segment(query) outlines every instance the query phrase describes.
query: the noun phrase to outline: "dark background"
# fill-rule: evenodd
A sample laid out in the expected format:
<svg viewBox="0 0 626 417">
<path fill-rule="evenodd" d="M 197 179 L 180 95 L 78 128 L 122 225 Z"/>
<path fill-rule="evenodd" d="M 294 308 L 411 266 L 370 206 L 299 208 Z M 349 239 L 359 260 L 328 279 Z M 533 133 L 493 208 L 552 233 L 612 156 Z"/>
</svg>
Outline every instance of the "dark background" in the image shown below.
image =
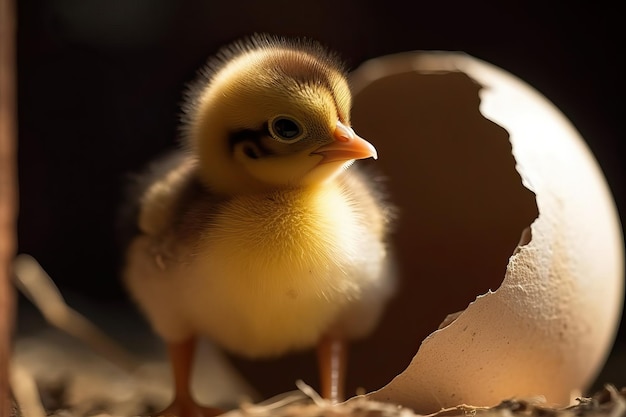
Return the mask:
<svg viewBox="0 0 626 417">
<path fill-rule="evenodd" d="M 118 280 L 118 256 L 114 229 L 116 209 L 127 174 L 140 168 L 147 161 L 175 145 L 181 92 L 207 57 L 224 44 L 253 32 L 311 36 L 340 52 L 353 69 L 369 58 L 406 50 L 460 50 L 504 68 L 531 84 L 559 107 L 582 134 L 602 166 L 622 217 L 626 209 L 623 159 L 625 155 L 622 128 L 624 117 L 624 33 L 617 2 L 597 2 L 557 7 L 524 2 L 475 7 L 470 2 L 425 2 L 421 3 L 338 1 L 237 1 L 223 2 L 158 0 L 22 0 L 18 2 L 19 151 L 20 201 L 19 250 L 34 255 L 64 291 L 82 294 L 100 302 L 126 304 L 126 299 Z M 626 349 L 626 326 L 622 323 L 617 349 Z"/>
</svg>

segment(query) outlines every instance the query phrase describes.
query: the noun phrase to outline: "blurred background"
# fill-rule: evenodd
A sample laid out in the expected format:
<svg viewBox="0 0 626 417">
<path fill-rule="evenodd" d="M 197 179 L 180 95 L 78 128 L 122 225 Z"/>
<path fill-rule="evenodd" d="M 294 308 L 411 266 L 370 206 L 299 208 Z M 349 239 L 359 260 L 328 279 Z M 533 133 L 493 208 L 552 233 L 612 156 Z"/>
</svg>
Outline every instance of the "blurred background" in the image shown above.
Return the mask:
<svg viewBox="0 0 626 417">
<path fill-rule="evenodd" d="M 182 91 L 209 56 L 224 44 L 254 32 L 311 36 L 342 54 L 351 69 L 370 58 L 397 52 L 422 49 L 462 51 L 498 66 L 522 78 L 556 104 L 582 134 L 603 168 L 622 217 L 626 211 L 626 194 L 623 162 L 626 155 L 622 127 L 624 115 L 624 33 L 617 2 L 599 2 L 549 6 L 544 2 L 478 2 L 439 2 L 283 1 L 97 0 L 22 0 L 18 2 L 19 179 L 20 185 L 19 251 L 34 255 L 66 294 L 73 294 L 103 309 L 128 309 L 129 304 L 118 277 L 119 255 L 115 237 L 115 217 L 125 179 L 152 158 L 176 146 Z M 609 369 L 610 382 L 626 385 L 626 370 Z M 626 325 L 622 324 L 614 352 L 626 352 Z M 284 384 L 270 385 L 267 394 L 293 388 L 293 377 Z M 257 367 L 241 362 L 243 368 Z"/>
</svg>

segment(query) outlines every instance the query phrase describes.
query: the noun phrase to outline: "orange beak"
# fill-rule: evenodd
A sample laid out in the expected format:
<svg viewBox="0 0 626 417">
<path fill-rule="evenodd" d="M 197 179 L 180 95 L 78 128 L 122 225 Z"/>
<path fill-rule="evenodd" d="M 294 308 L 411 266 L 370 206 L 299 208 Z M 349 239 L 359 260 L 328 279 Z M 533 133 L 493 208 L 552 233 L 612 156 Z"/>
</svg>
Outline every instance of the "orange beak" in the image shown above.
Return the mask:
<svg viewBox="0 0 626 417">
<path fill-rule="evenodd" d="M 338 121 L 333 135 L 335 140 L 329 144 L 321 146 L 313 154 L 323 155 L 323 159 L 320 163 L 325 163 L 339 161 L 345 161 L 359 159 L 363 159 L 371 157 L 377 160 L 377 152 L 373 145 L 356 134 L 351 127 L 347 127 L 342 122 Z"/>
</svg>

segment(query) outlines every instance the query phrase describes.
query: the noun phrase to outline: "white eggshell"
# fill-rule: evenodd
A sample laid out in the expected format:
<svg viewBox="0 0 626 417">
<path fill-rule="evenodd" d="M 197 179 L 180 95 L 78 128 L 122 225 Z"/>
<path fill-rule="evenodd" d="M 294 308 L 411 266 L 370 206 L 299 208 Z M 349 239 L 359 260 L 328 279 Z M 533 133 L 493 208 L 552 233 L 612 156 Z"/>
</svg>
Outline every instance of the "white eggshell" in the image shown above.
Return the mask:
<svg viewBox="0 0 626 417">
<path fill-rule="evenodd" d="M 407 369 L 383 388 L 368 395 L 372 399 L 397 403 L 425 414 L 464 403 L 480 406 L 494 405 L 507 398 L 543 395 L 549 403 L 568 404 L 571 394 L 588 387 L 604 362 L 614 338 L 622 306 L 623 282 L 623 242 L 614 202 L 598 164 L 580 136 L 563 114 L 543 96 L 526 84 L 503 70 L 464 54 L 416 52 L 380 58 L 366 63 L 352 75 L 356 95 L 374 81 L 396 73 L 463 72 L 480 85 L 480 113 L 508 131 L 513 154 L 524 185 L 535 193 L 539 216 L 530 227 L 529 242 L 523 242 L 510 258 L 504 279 L 498 289 L 477 297 L 452 323 L 436 331 L 424 340 Z M 428 299 L 446 294 L 425 294 Z M 419 277 L 420 281 L 437 277 Z"/>
</svg>

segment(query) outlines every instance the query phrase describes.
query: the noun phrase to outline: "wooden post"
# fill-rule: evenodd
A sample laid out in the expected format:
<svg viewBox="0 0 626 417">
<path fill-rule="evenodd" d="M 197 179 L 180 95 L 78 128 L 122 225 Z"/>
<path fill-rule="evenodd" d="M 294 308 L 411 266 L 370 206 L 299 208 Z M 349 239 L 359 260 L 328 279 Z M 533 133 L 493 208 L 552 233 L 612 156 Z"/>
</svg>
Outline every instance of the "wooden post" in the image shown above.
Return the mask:
<svg viewBox="0 0 626 417">
<path fill-rule="evenodd" d="M 16 250 L 17 188 L 16 181 L 16 134 L 17 130 L 16 113 L 16 86 L 15 5 L 14 0 L 0 0 L 0 416 L 8 416 L 10 411 L 9 378 L 9 361 L 11 353 L 11 343 L 13 328 L 15 295 L 11 282 L 12 263 Z"/>
</svg>

